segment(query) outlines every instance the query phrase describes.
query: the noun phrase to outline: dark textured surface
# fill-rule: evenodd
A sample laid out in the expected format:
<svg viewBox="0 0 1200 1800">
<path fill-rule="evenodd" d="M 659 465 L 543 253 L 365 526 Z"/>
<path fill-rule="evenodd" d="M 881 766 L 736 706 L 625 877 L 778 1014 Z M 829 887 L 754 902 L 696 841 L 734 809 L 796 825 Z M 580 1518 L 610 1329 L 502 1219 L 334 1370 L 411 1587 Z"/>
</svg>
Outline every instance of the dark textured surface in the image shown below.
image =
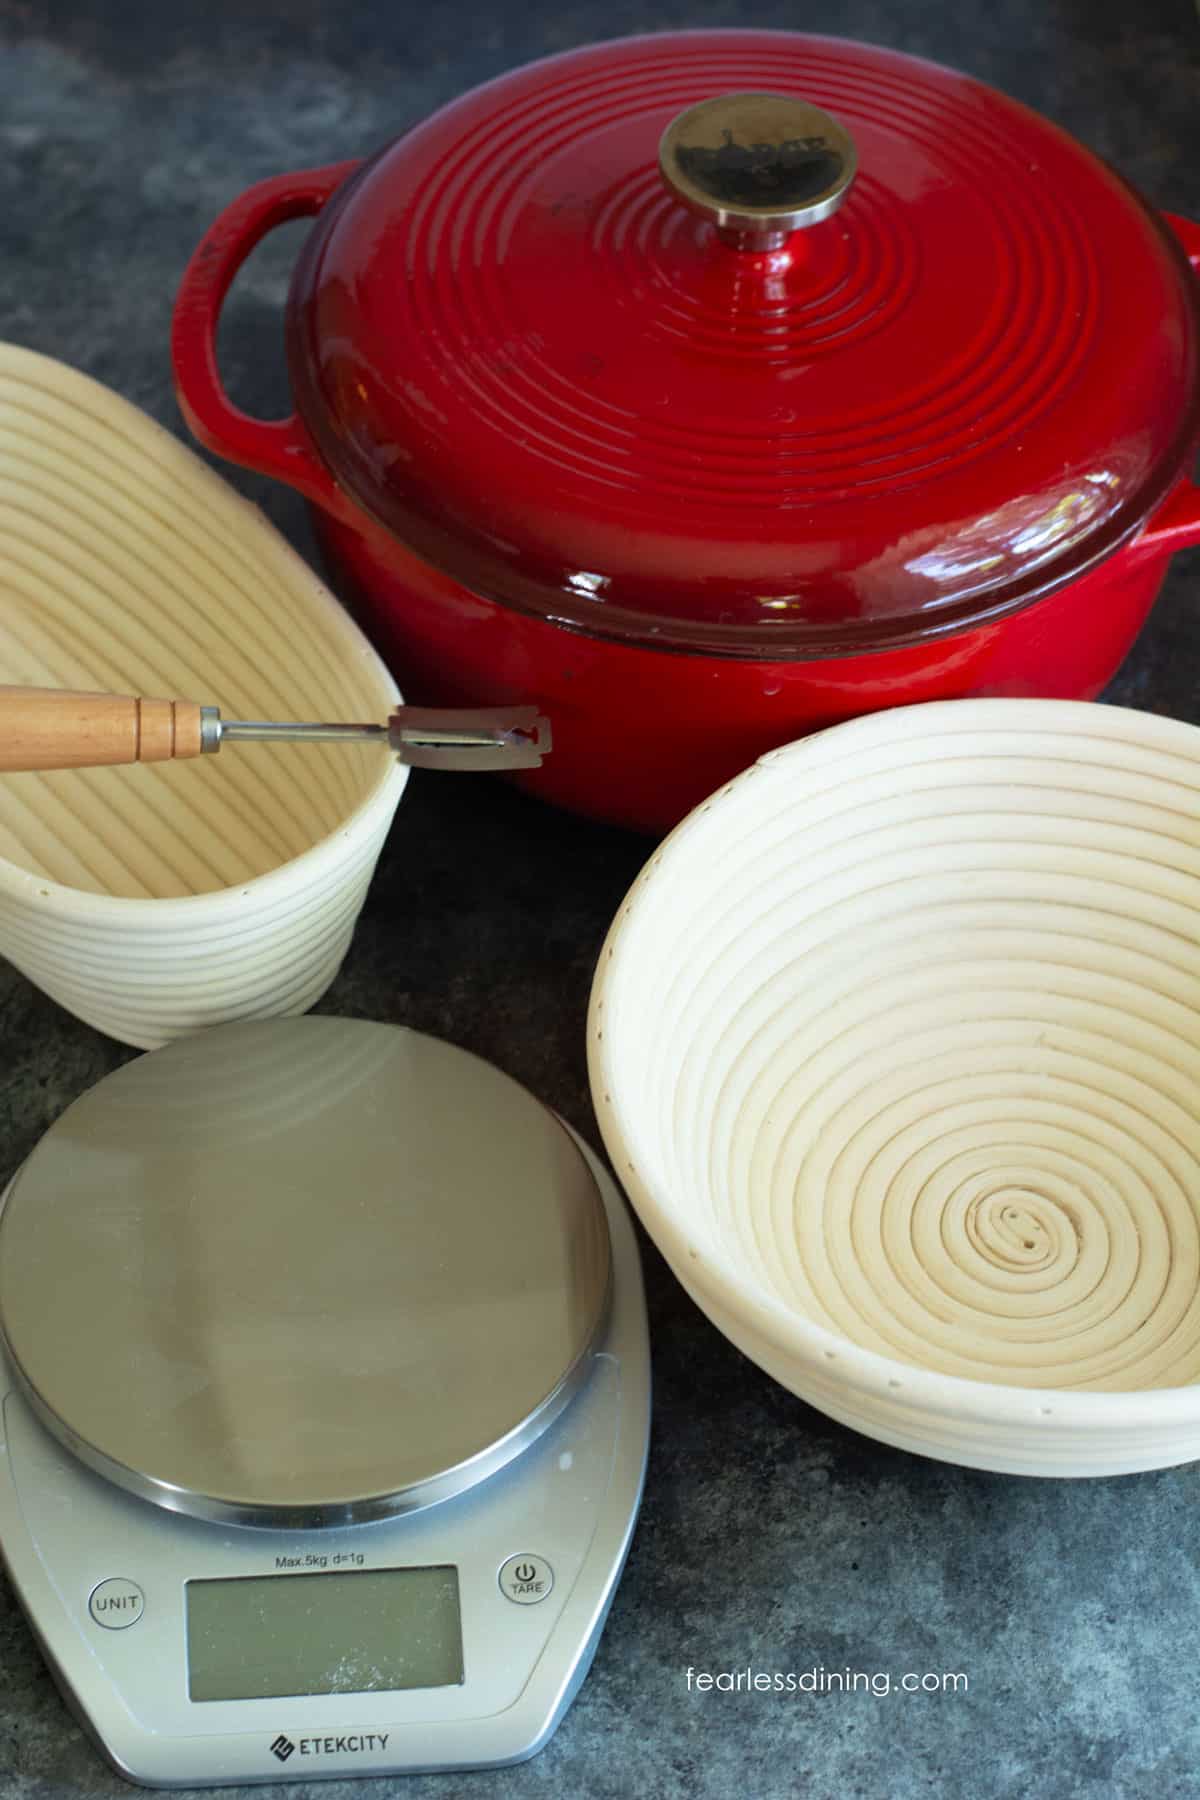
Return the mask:
<svg viewBox="0 0 1200 1800">
<path fill-rule="evenodd" d="M 413 1800 L 526 1795 L 831 1797 L 1200 1795 L 1200 1738 L 1193 1671 L 1200 1620 L 1195 1469 L 1079 1484 L 1046 1484 L 950 1469 L 880 1448 L 825 1421 L 743 1361 L 691 1306 L 647 1249 L 657 1392 L 655 1435 L 642 1523 L 592 1676 L 549 1749 L 515 1771 L 376 1784 Z M 533 55 L 618 32 L 675 25 L 756 24 L 842 31 L 957 64 L 1034 104 L 1114 161 L 1158 204 L 1200 218 L 1200 23 L 1187 0 L 1006 0 L 954 7 L 925 0 L 849 0 L 835 14 L 793 4 L 498 1 L 416 9 L 383 0 L 0 0 L 0 335 L 79 364 L 178 430 L 165 346 L 172 293 L 189 250 L 220 207 L 256 177 L 365 152 L 446 97 Z M 592 963 L 611 913 L 646 852 L 643 842 L 551 814 L 483 781 L 414 777 L 347 963 L 322 1010 L 407 1022 L 491 1056 L 592 1136 L 581 1030 Z M 130 1054 L 77 1023 L 0 964 L 0 1178 L 7 1175 L 69 1099 Z M 7 1589 L 0 1585 L 0 1793 L 8 1800 L 125 1794 L 68 1719 Z M 1200 560 L 1180 557 L 1152 622 L 1113 691 L 1117 700 L 1199 721 Z M 253 260 L 229 308 L 225 339 L 230 385 L 252 408 L 283 408 L 279 311 L 295 237 L 285 230 Z M 689 1693 L 686 1668 L 799 1671 L 964 1671 L 965 1695 Z M 301 505 L 290 493 L 233 472 L 296 544 L 312 553 Z"/>
</svg>

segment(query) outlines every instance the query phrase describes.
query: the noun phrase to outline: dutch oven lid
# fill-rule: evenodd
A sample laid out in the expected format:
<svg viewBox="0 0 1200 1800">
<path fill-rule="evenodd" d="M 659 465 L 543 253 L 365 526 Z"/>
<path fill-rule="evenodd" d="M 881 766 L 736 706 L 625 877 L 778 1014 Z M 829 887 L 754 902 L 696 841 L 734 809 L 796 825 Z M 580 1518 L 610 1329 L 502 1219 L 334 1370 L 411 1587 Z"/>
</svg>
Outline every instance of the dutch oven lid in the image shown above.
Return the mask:
<svg viewBox="0 0 1200 1800">
<path fill-rule="evenodd" d="M 326 207 L 298 265 L 289 310 L 289 363 L 300 412 L 336 478 L 380 523 L 469 588 L 514 607 L 608 637 L 709 652 L 788 658 L 908 642 L 1012 610 L 1078 573 L 1137 529 L 1179 476 L 1198 430 L 1200 291 L 1170 230 L 1117 175 L 1055 126 L 997 92 L 954 72 L 869 45 L 781 32 L 672 33 L 576 50 L 509 74 L 450 105 L 367 162 Z"/>
</svg>

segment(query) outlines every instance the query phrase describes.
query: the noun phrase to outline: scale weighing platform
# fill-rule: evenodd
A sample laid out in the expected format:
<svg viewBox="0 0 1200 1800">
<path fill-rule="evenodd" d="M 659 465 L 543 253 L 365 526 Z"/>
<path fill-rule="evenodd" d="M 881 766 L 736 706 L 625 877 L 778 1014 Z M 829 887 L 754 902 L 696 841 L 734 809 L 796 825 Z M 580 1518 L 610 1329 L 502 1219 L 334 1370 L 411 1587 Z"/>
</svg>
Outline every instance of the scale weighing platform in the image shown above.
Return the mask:
<svg viewBox="0 0 1200 1800">
<path fill-rule="evenodd" d="M 532 1756 L 551 1736 L 589 1669 L 635 1525 L 646 1459 L 650 1400 L 646 1319 L 636 1241 L 619 1194 L 597 1159 L 548 1109 L 488 1063 L 411 1030 L 356 1021 L 310 1018 L 217 1028 L 132 1061 L 73 1103 L 9 1184 L 0 1219 L 1 1552 L 35 1634 L 65 1698 L 119 1773 L 148 1786 L 195 1786 L 492 1766 Z"/>
</svg>

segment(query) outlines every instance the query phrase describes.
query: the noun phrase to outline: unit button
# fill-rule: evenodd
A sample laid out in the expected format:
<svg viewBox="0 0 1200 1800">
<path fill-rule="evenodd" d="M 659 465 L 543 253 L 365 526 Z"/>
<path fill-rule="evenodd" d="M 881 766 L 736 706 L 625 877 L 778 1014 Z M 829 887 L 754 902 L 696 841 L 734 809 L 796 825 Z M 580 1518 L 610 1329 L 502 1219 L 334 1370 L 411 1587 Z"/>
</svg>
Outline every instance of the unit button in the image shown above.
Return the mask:
<svg viewBox="0 0 1200 1800">
<path fill-rule="evenodd" d="M 94 1622 L 107 1629 L 117 1630 L 127 1628 L 140 1620 L 144 1610 L 144 1593 L 135 1582 L 122 1578 L 110 1578 L 100 1582 L 90 1595 L 88 1609 Z"/>
<path fill-rule="evenodd" d="M 508 1558 L 499 1570 L 499 1584 L 504 1595 L 518 1605 L 535 1605 L 548 1597 L 554 1585 L 554 1575 L 551 1565 L 543 1558 L 534 1554 L 520 1553 Z"/>
</svg>

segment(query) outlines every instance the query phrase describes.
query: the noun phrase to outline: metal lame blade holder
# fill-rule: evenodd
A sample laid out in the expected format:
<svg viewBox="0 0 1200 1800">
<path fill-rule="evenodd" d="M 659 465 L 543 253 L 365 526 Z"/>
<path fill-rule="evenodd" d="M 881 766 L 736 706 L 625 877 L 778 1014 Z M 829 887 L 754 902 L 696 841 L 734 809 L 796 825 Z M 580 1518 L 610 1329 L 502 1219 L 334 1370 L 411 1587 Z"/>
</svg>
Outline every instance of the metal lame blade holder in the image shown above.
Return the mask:
<svg viewBox="0 0 1200 1800">
<path fill-rule="evenodd" d="M 467 771 L 507 771 L 539 767 L 553 746 L 549 720 L 531 704 L 504 708 L 456 709 L 403 706 L 396 709 L 384 725 L 374 724 L 222 720 L 217 708 L 203 708 L 202 730 L 204 750 L 217 750 L 225 740 L 353 741 L 386 742 L 402 762 L 413 767 Z"/>
</svg>

